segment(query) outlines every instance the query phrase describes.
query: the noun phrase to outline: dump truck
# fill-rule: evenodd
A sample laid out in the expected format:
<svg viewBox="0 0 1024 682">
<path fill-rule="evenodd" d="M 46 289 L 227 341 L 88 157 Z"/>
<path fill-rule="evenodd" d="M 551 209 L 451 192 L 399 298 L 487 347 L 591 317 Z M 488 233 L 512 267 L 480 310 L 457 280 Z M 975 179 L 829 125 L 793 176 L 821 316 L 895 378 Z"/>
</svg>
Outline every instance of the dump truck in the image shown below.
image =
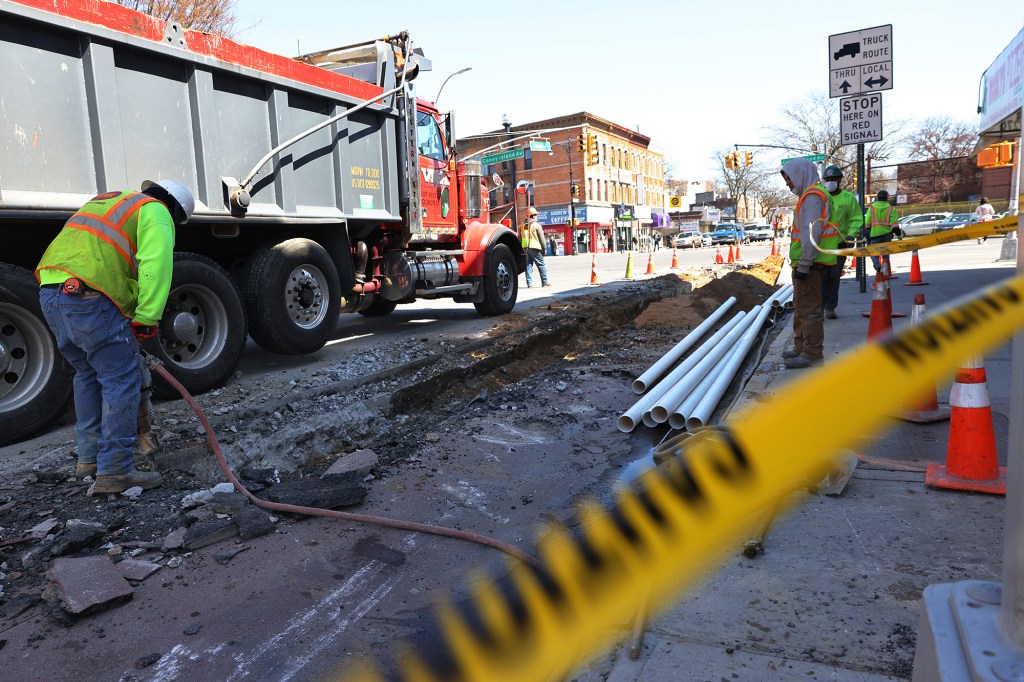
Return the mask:
<svg viewBox="0 0 1024 682">
<path fill-rule="evenodd" d="M 104 0 L 0 0 L 0 295 L 0 442 L 13 442 L 36 432 L 64 413 L 71 397 L 72 370 L 63 360 L 40 313 L 34 269 L 49 242 L 82 204 L 102 192 L 138 188 L 144 180 L 174 179 L 189 188 L 197 199 L 193 219 L 176 230 L 172 286 L 156 339 L 143 343 L 190 391 L 200 392 L 222 384 L 234 372 L 249 336 L 257 345 L 278 354 L 309 354 L 321 348 L 336 332 L 340 313 L 380 316 L 419 299 L 448 298 L 473 305 L 485 316 L 511 312 L 526 259 L 517 234 L 504 225 L 491 223 L 480 162 L 456 159 L 453 118 L 415 95 L 414 79 L 431 64 L 406 32 L 296 58 L 280 56 L 215 35 L 189 30 Z"/>
</svg>

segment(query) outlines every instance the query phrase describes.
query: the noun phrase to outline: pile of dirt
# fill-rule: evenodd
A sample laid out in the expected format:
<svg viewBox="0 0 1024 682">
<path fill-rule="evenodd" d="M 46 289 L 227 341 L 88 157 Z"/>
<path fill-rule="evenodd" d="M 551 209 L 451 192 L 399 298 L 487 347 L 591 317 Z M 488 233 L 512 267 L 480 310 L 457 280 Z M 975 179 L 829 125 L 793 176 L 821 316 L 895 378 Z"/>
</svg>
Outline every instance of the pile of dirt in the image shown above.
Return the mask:
<svg viewBox="0 0 1024 682">
<path fill-rule="evenodd" d="M 776 289 L 774 284 L 784 263 L 783 257 L 773 256 L 759 263 L 734 269 L 717 278 L 710 278 L 704 283 L 699 275 L 692 280 L 697 287 L 691 295 L 661 300 L 651 304 L 635 321 L 635 325 L 641 329 L 660 327 L 688 330 L 700 324 L 731 296 L 737 299 L 732 309 L 736 311 L 746 311 L 767 299 Z"/>
</svg>

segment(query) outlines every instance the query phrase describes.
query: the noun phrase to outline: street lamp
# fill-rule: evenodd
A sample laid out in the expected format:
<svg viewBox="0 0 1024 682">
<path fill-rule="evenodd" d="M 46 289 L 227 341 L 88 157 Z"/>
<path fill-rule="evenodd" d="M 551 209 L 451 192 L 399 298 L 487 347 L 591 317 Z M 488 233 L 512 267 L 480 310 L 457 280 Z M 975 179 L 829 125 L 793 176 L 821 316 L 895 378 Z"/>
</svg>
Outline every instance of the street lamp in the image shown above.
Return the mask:
<svg viewBox="0 0 1024 682">
<path fill-rule="evenodd" d="M 576 197 L 573 192 L 573 188 L 575 185 L 571 150 L 572 144 L 571 136 L 564 145 L 556 143 L 555 146 L 565 149 L 568 158 L 570 198 L 569 200 L 571 231 L 570 229 L 571 238 L 567 255 L 577 255 L 576 240 Z"/>
<path fill-rule="evenodd" d="M 453 77 L 467 72 L 473 68 L 471 67 L 466 67 L 449 75 L 444 81 L 439 89 L 436 97 L 434 103 L 436 107 L 443 89 L 449 80 Z"/>
</svg>

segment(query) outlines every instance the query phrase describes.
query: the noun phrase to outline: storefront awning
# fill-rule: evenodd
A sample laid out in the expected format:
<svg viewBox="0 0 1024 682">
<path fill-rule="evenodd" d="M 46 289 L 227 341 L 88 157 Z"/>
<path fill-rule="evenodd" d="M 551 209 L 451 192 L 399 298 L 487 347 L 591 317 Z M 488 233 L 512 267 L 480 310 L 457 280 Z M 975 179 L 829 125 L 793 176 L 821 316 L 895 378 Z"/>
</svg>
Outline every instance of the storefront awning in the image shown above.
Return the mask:
<svg viewBox="0 0 1024 682">
<path fill-rule="evenodd" d="M 651 228 L 665 228 L 671 226 L 671 221 L 669 215 L 664 213 L 651 213 Z"/>
</svg>

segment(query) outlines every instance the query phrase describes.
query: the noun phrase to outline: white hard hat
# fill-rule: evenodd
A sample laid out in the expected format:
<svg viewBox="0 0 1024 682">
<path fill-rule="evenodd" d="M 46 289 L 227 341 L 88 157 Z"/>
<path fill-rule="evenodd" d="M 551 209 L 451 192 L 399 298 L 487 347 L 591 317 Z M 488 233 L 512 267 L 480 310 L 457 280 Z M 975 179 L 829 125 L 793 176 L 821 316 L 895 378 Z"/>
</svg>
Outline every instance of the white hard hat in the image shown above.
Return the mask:
<svg viewBox="0 0 1024 682">
<path fill-rule="evenodd" d="M 529 215 L 537 215 L 538 213 L 537 209 L 532 206 L 528 208 L 527 213 Z"/>
<path fill-rule="evenodd" d="M 182 224 L 187 223 L 194 211 L 195 207 L 194 199 L 192 193 L 180 183 L 174 180 L 166 179 L 165 180 L 153 181 L 145 180 L 140 187 L 144 191 L 152 187 L 157 186 L 165 190 L 177 204 L 183 215 L 183 220 L 178 216 L 174 216 L 174 207 L 168 207 L 171 211 L 172 215 L 177 223 Z"/>
</svg>

